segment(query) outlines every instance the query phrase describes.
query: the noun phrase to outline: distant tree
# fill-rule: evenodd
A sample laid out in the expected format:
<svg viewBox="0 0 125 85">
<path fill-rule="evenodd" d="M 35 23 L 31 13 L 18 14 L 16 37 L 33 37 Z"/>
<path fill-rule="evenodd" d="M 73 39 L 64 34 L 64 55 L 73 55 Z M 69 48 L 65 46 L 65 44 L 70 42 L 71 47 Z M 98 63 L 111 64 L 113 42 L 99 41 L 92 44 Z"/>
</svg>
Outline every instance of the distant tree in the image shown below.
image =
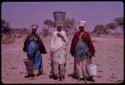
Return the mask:
<svg viewBox="0 0 125 85">
<path fill-rule="evenodd" d="M 75 19 L 71 18 L 66 18 L 64 22 L 64 30 L 67 31 L 71 31 L 69 30 L 74 29 L 75 25 Z"/>
<path fill-rule="evenodd" d="M 64 22 L 64 26 L 63 29 L 67 32 L 71 30 L 72 29 L 74 29 L 75 23 L 75 19 L 71 18 L 66 18 Z M 49 31 L 49 28 L 52 27 L 56 27 L 56 25 L 54 21 L 47 19 L 43 22 L 45 26 L 43 29 L 43 30 L 45 33 L 45 34 L 49 33 L 46 31 Z"/>
<path fill-rule="evenodd" d="M 48 25 L 48 27 L 56 27 L 55 24 L 55 22 L 51 20 L 47 19 L 43 22 L 45 24 L 43 25 Z"/>
<path fill-rule="evenodd" d="M 125 17 L 118 17 L 114 19 L 114 20 L 118 26 L 121 26 L 119 27 L 123 28 L 124 23 L 123 25 L 124 21 L 123 18 Z"/>
<path fill-rule="evenodd" d="M 3 25 L 7 22 L 5 20 L 1 19 L 2 25 Z"/>
<path fill-rule="evenodd" d="M 42 35 L 43 33 L 43 37 L 44 35 L 45 37 L 49 35 L 51 35 L 51 34 L 48 29 L 48 27 L 49 26 L 45 25 L 42 30 L 43 31 Z"/>
<path fill-rule="evenodd" d="M 109 23 L 105 25 L 105 29 L 110 33 L 111 33 L 111 30 L 115 32 L 116 32 L 117 24 L 113 22 L 112 22 L 110 23 Z"/>
<path fill-rule="evenodd" d="M 93 29 L 92 34 L 97 34 L 95 35 L 100 36 L 102 34 L 108 34 L 107 30 L 106 30 L 104 25 L 96 25 L 94 31 Z"/>
<path fill-rule="evenodd" d="M 64 22 L 64 27 L 69 28 L 73 29 L 71 28 L 73 28 L 75 24 L 75 20 L 72 18 L 66 18 Z"/>
<path fill-rule="evenodd" d="M 2 33 L 9 33 L 11 29 L 10 27 L 10 23 L 5 21 L 6 20 L 1 19 L 2 25 L 2 30 L 1 28 Z"/>
<path fill-rule="evenodd" d="M 106 30 L 107 29 L 110 29 L 115 30 L 117 27 L 118 26 L 114 23 L 112 22 L 105 25 Z"/>
<path fill-rule="evenodd" d="M 103 25 L 96 25 L 93 31 L 92 30 L 92 34 L 95 34 L 99 36 L 99 35 L 104 34 L 110 34 L 111 32 L 111 30 L 116 32 L 117 34 L 116 28 L 117 30 L 118 26 L 121 28 L 123 28 L 123 17 L 118 17 L 114 19 L 114 22 L 111 22 L 107 24 Z"/>
<path fill-rule="evenodd" d="M 49 28 L 52 27 L 56 27 L 55 22 L 51 20 L 47 19 L 43 22 L 44 26 L 42 30 L 44 32 L 42 33 L 44 36 L 51 35 L 50 31 L 49 33 Z"/>
</svg>

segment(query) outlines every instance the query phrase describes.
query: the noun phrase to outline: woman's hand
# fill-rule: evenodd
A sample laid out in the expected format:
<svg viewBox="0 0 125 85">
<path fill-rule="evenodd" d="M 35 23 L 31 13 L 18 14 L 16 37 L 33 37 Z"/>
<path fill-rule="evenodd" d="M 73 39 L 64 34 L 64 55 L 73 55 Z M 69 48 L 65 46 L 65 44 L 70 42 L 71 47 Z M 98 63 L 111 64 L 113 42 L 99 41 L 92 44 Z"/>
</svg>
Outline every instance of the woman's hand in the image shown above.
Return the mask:
<svg viewBox="0 0 125 85">
<path fill-rule="evenodd" d="M 57 33 L 57 36 L 62 38 L 63 36 L 59 33 Z"/>
<path fill-rule="evenodd" d="M 65 43 L 65 40 L 63 36 L 59 33 L 57 33 L 57 36 L 62 38 L 62 39 Z"/>
</svg>

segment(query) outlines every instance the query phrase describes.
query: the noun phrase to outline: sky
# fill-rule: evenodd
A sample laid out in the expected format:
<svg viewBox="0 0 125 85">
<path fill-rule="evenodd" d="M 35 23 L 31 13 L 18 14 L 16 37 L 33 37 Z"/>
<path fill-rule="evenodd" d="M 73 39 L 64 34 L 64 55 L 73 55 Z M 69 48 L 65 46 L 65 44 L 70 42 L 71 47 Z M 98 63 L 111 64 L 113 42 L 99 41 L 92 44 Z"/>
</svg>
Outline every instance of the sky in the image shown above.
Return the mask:
<svg viewBox="0 0 125 85">
<path fill-rule="evenodd" d="M 2 8 L 1 14 L 1 18 L 10 23 L 10 27 L 15 28 L 30 28 L 31 26 L 31 24 L 38 24 L 39 26 L 38 32 L 39 30 L 39 33 L 42 29 L 44 25 L 43 22 L 44 21 L 47 19 L 54 20 L 53 12 L 56 11 L 65 11 L 66 13 L 66 17 L 73 18 L 76 20 L 76 24 L 75 27 L 78 28 L 79 22 L 80 20 L 84 20 L 87 21 L 85 30 L 91 32 L 97 24 L 102 24 L 104 25 L 108 23 L 113 22 L 113 20 L 117 17 L 124 16 L 123 12 L 124 14 L 123 2 L 117 1 L 104 1 L 98 2 L 100 1 L 92 2 L 93 1 L 86 2 L 84 1 L 66 2 L 62 1 L 64 2 L 3 2 L 1 6 Z"/>
</svg>

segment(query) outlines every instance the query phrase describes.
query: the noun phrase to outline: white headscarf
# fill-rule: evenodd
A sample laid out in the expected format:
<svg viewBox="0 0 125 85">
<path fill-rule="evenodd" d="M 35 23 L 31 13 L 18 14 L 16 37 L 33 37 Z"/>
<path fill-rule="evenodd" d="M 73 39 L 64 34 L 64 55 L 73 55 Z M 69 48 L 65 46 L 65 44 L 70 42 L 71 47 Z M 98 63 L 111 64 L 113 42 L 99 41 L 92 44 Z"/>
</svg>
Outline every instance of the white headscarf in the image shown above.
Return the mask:
<svg viewBox="0 0 125 85">
<path fill-rule="evenodd" d="M 81 21 L 83 20 L 79 21 L 79 26 L 83 26 L 84 27 L 86 22 L 88 21 Z"/>
</svg>

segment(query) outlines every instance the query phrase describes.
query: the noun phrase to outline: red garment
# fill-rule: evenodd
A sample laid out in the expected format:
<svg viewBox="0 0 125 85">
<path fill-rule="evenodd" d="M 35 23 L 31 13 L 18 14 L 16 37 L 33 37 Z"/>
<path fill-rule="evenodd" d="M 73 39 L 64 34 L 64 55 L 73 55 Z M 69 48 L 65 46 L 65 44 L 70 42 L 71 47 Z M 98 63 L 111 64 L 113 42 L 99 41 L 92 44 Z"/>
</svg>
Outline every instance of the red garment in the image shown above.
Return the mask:
<svg viewBox="0 0 125 85">
<path fill-rule="evenodd" d="M 93 56 L 94 56 L 95 50 L 90 37 L 89 33 L 84 31 L 84 33 L 81 38 L 82 38 L 82 40 L 86 43 L 89 48 L 92 55 Z M 79 37 L 81 32 L 79 31 L 77 32 L 76 32 L 72 40 L 70 51 L 71 54 L 75 53 L 74 52 L 74 50 L 76 46 L 78 41 L 79 41 Z"/>
</svg>

